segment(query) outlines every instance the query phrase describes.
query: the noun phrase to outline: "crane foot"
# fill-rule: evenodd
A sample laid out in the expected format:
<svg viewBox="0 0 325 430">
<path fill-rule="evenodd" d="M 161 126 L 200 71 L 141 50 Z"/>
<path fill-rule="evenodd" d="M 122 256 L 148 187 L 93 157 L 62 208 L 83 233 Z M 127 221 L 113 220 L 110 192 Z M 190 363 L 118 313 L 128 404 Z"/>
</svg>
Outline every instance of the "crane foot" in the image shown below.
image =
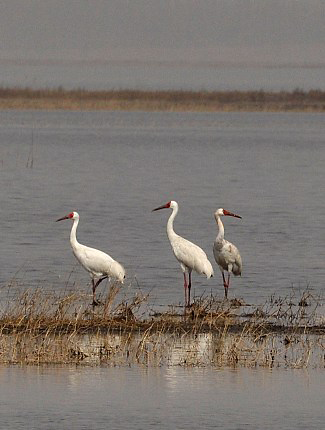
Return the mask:
<svg viewBox="0 0 325 430">
<path fill-rule="evenodd" d="M 94 299 L 92 303 L 92 305 L 93 307 L 98 306 L 103 304 L 99 301 Z"/>
</svg>

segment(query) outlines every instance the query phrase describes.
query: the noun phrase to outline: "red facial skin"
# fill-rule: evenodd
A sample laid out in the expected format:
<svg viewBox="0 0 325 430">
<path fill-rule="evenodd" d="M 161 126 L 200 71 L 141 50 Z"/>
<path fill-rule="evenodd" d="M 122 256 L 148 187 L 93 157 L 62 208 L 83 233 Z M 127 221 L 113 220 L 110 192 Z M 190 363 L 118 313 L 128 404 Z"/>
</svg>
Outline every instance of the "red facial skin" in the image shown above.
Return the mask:
<svg viewBox="0 0 325 430">
<path fill-rule="evenodd" d="M 71 213 L 70 213 L 66 216 L 63 217 L 56 220 L 56 222 L 59 221 L 73 218 L 74 214 L 72 211 Z"/>
<path fill-rule="evenodd" d="M 169 202 L 163 205 L 152 210 L 153 211 L 155 211 L 166 208 L 170 208 L 171 201 L 169 201 Z"/>
</svg>

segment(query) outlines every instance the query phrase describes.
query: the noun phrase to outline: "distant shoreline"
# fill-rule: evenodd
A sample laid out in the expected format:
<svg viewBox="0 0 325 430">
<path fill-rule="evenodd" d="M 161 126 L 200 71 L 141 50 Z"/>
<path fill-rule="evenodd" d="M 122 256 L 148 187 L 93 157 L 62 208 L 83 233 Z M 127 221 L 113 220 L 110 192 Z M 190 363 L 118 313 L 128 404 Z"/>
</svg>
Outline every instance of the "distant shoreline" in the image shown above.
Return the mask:
<svg viewBox="0 0 325 430">
<path fill-rule="evenodd" d="M 97 110 L 116 111 L 158 111 L 179 112 L 183 111 L 194 112 L 234 112 L 238 111 L 247 112 L 325 112 L 325 91 L 317 90 L 304 91 L 299 89 L 292 91 L 280 91 L 274 92 L 261 90 L 257 91 L 183 91 L 171 90 L 167 91 L 125 90 L 92 91 L 83 89 L 67 90 L 61 88 L 51 89 L 9 88 L 0 88 L 0 110 L 12 109 L 21 110 L 62 110 L 93 111 Z"/>
</svg>

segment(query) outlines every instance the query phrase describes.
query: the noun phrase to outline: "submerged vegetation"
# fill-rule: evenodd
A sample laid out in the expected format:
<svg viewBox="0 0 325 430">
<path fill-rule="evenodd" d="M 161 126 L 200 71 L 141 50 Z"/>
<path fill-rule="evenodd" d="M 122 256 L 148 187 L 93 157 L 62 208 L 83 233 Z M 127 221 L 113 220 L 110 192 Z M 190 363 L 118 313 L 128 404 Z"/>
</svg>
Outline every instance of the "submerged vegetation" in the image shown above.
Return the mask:
<svg viewBox="0 0 325 430">
<path fill-rule="evenodd" d="M 58 364 L 69 363 L 96 365 L 142 365 L 151 366 L 172 365 L 195 366 L 302 367 L 325 367 L 325 320 L 318 313 L 323 301 L 306 292 L 299 298 L 271 299 L 262 306 L 247 306 L 240 300 L 221 300 L 212 296 L 197 298 L 185 313 L 176 306 L 171 306 L 161 313 L 153 312 L 148 303 L 148 297 L 138 294 L 128 300 L 117 300 L 121 289 L 114 283 L 100 306 L 91 307 L 90 296 L 77 291 L 60 296 L 53 293 L 49 294 L 39 289 L 28 290 L 16 297 L 2 301 L 2 310 L 0 316 L 0 362 L 29 364 L 54 363 Z"/>
<path fill-rule="evenodd" d="M 61 87 L 54 89 L 8 88 L 0 86 L 0 109 L 41 109 L 52 110 L 56 109 L 71 110 L 134 110 L 157 111 L 194 111 L 205 112 L 257 111 L 274 112 L 286 111 L 325 112 L 325 91 L 317 90 L 304 91 L 299 89 L 292 91 L 282 91 L 274 92 L 261 90 L 255 91 L 179 91 L 175 90 L 163 91 L 121 90 L 91 91 L 82 89 L 66 90 Z"/>
</svg>

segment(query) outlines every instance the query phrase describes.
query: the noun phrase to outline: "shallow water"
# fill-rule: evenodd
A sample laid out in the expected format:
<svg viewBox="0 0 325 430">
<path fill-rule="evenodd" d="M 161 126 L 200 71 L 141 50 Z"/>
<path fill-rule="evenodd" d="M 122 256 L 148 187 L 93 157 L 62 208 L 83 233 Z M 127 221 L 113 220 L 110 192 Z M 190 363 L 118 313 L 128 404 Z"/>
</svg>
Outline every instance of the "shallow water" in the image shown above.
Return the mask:
<svg viewBox="0 0 325 430">
<path fill-rule="evenodd" d="M 3 428 L 16 430 L 28 428 L 39 429 L 87 429 L 91 428 L 102 429 L 149 429 L 153 428 L 172 429 L 224 428 L 229 429 L 275 429 L 319 429 L 323 427 L 325 416 L 323 405 L 324 371 L 311 370 L 307 372 L 290 370 L 215 370 L 203 368 L 186 368 L 172 367 L 151 369 L 135 367 L 106 368 L 64 367 L 0 367 L 0 404 L 1 424 Z"/>
<path fill-rule="evenodd" d="M 88 291 L 89 278 L 73 257 L 69 243 L 70 222 L 53 222 L 73 210 L 78 210 L 81 217 L 78 232 L 79 241 L 106 251 L 123 264 L 128 274 L 125 290 L 132 294 L 136 291 L 149 292 L 152 306 L 183 302 L 182 274 L 170 248 L 165 231 L 169 211 L 150 212 L 154 208 L 172 199 L 179 201 L 180 210 L 175 222 L 175 231 L 201 246 L 213 262 L 212 245 L 217 232 L 213 214 L 219 206 L 240 214 L 243 219 L 225 219 L 226 237 L 237 245 L 243 257 L 243 277 L 232 279 L 229 293 L 230 297 L 241 297 L 248 303 L 261 303 L 271 296 L 299 295 L 308 287 L 313 295 L 322 295 L 325 274 L 324 255 L 325 172 L 324 115 L 318 114 L 215 113 L 73 112 L 6 111 L 0 115 L 1 230 L 2 234 L 1 270 L 1 286 L 13 279 L 18 291 L 30 285 L 59 290 L 76 285 Z M 224 295 L 219 271 L 214 262 L 215 277 L 209 280 L 195 274 L 193 278 L 195 295 L 212 292 Z"/>
</svg>

